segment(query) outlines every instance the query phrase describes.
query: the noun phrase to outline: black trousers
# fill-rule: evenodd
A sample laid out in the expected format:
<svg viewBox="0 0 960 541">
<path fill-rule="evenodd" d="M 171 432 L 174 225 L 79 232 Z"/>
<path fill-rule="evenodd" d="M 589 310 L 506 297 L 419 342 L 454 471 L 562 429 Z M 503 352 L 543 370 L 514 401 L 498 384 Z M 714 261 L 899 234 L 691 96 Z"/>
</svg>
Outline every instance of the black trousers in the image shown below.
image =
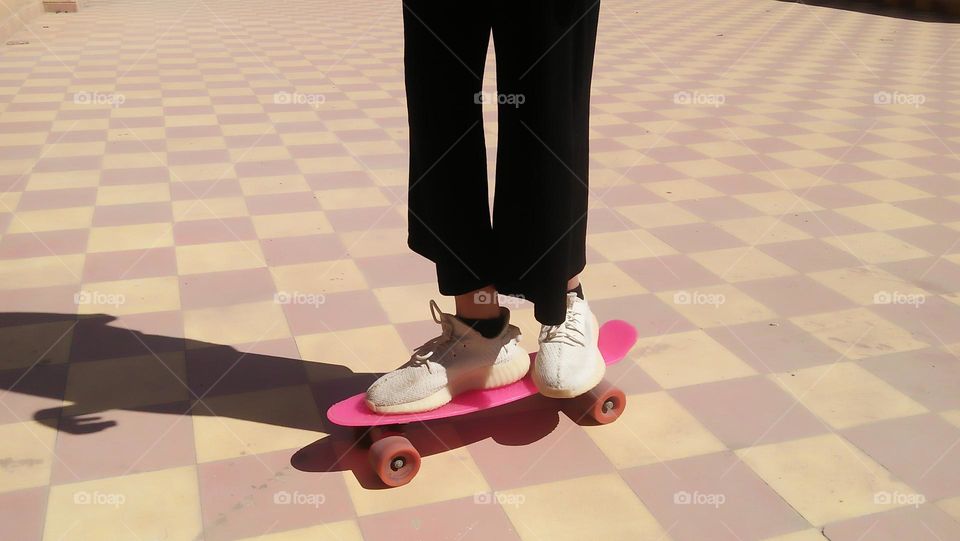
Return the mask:
<svg viewBox="0 0 960 541">
<path fill-rule="evenodd" d="M 523 298 L 534 303 L 535 318 L 544 325 L 564 322 L 566 282 L 584 268 L 587 216 L 590 89 L 599 13 L 599 0 L 495 0 L 479 4 L 447 0 L 403 0 L 405 82 L 410 136 L 408 203 L 408 247 L 436 263 L 440 294 L 459 295 L 492 284 L 503 294 Z M 498 146 L 492 222 L 489 210 L 485 146 L 481 112 L 483 100 L 498 102 Z M 491 31 L 496 53 L 497 96 L 481 95 L 484 66 Z"/>
</svg>

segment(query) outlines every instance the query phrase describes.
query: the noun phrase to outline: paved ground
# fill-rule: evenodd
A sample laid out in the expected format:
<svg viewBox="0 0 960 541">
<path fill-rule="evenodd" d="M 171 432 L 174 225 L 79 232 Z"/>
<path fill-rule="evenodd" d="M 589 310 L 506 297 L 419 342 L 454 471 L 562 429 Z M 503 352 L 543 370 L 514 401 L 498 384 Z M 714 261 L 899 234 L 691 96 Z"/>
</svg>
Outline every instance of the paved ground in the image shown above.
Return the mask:
<svg viewBox="0 0 960 541">
<path fill-rule="evenodd" d="M 639 328 L 641 342 L 609 376 L 630 393 L 627 413 L 611 426 L 579 427 L 548 399 L 534 399 L 489 415 L 430 425 L 413 433 L 429 456 L 411 486 L 379 490 L 343 432 L 324 423 L 323 408 L 407 359 L 410 349 L 437 333 L 426 302 L 437 295 L 432 268 L 405 245 L 406 121 L 402 95 L 400 2 L 100 0 L 78 15 L 43 15 L 0 51 L 0 325 L 0 539 L 17 539 L 461 539 L 889 540 L 960 539 L 960 162 L 960 26 L 762 0 L 700 0 L 669 9 L 663 2 L 604 0 L 594 88 L 592 198 L 585 289 L 600 319 L 626 318 Z M 529 304 L 513 306 L 532 350 L 537 330 Z M 496 124 L 486 124 L 492 157 Z"/>
</svg>

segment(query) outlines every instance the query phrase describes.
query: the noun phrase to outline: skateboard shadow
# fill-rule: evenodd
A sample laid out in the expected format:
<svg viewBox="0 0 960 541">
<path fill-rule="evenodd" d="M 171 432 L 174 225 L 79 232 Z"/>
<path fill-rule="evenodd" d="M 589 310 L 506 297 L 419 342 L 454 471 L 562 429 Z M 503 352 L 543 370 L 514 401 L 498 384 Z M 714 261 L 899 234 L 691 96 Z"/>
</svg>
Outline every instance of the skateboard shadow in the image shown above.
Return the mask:
<svg viewBox="0 0 960 541">
<path fill-rule="evenodd" d="M 93 434 L 119 426 L 109 412 L 119 410 L 177 415 L 225 417 L 328 434 L 293 454 L 290 464 L 303 471 L 314 472 L 351 470 L 364 487 L 382 488 L 370 470 L 353 430 L 331 424 L 324 416 L 330 405 L 365 390 L 380 374 L 354 372 L 345 366 L 297 359 L 253 351 L 244 352 L 230 346 L 143 332 L 123 327 L 114 316 L 104 314 L 12 313 L 0 313 L 0 405 L 0 418 L 12 423 L 30 418 L 53 429 L 76 435 Z M 536 396 L 511 404 L 457 418 L 407 425 L 405 432 L 424 457 L 490 438 L 503 445 L 527 445 L 549 434 L 558 425 L 559 402 Z M 316 413 L 305 414 L 290 407 L 264 407 L 262 401 L 240 399 L 253 393 L 291 389 L 307 386 L 316 405 Z"/>
</svg>

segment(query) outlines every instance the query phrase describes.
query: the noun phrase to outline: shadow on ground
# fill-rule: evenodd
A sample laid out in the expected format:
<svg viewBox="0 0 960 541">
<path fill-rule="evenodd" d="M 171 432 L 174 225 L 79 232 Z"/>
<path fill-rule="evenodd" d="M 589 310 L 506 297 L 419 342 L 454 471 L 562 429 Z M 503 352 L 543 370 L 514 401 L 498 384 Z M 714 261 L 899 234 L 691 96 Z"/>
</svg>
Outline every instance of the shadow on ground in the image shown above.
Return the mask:
<svg viewBox="0 0 960 541">
<path fill-rule="evenodd" d="M 947 5 L 955 0 L 944 0 L 931 2 L 931 9 L 923 9 L 909 6 L 910 2 L 903 2 L 898 6 L 879 1 L 873 2 L 841 0 L 777 0 L 781 2 L 802 4 L 810 6 L 830 8 L 888 17 L 924 22 L 947 23 L 960 23 L 960 13 L 955 6 L 952 11 Z"/>
<path fill-rule="evenodd" d="M 0 406 L 0 414 L 15 422 L 29 417 L 56 430 L 74 434 L 92 434 L 117 426 L 117 422 L 104 417 L 107 411 L 122 410 L 180 415 L 213 415 L 327 434 L 292 455 L 291 464 L 302 471 L 316 472 L 352 470 L 362 485 L 370 489 L 383 487 L 370 470 L 356 430 L 330 424 L 324 414 L 332 404 L 366 389 L 378 374 L 354 372 L 343 366 L 241 351 L 230 346 L 150 334 L 110 324 L 118 318 L 104 314 L 81 315 L 46 313 L 1 313 L 0 322 Z M 448 419 L 408 425 L 408 436 L 424 457 L 488 438 L 504 445 L 527 445 L 547 435 L 557 427 L 561 402 L 539 396 L 456 419 L 456 430 Z M 307 384 L 311 390 L 319 416 L 285 408 L 270 408 L 257 401 L 215 399 L 228 395 L 272 390 Z M 513 421 L 522 409 L 523 424 Z"/>
</svg>

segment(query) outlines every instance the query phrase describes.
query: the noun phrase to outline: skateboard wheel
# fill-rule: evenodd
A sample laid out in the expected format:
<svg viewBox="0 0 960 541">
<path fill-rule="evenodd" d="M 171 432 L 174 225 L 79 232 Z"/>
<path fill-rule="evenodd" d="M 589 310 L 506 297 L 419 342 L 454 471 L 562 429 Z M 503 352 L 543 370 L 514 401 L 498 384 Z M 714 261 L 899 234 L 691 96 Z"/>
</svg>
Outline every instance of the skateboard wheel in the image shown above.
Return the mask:
<svg viewBox="0 0 960 541">
<path fill-rule="evenodd" d="M 602 380 L 595 388 L 587 392 L 583 397 L 586 403 L 586 414 L 596 422 L 602 424 L 607 424 L 616 420 L 622 413 L 626 405 L 626 397 L 623 391 Z"/>
<path fill-rule="evenodd" d="M 404 485 L 414 478 L 420 468 L 421 458 L 418 452 L 406 437 L 393 435 L 375 441 L 371 446 L 369 452 L 369 460 L 374 471 L 381 480 L 387 485 L 393 487 Z"/>
</svg>

